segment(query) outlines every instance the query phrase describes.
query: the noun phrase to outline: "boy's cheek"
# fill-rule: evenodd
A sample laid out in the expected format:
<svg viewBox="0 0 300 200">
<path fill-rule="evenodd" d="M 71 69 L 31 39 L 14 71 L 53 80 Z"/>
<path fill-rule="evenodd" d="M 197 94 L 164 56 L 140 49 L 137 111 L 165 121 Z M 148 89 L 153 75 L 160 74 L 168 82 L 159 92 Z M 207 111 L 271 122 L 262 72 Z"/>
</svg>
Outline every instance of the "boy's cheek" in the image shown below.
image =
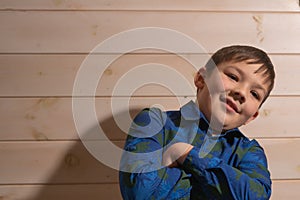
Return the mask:
<svg viewBox="0 0 300 200">
<path fill-rule="evenodd" d="M 252 115 L 253 114 L 258 110 L 259 106 L 259 102 L 254 100 L 250 95 L 246 95 L 248 96 L 245 96 L 246 100 L 244 103 L 242 108 L 246 114 L 247 113 L 248 115 Z"/>
<path fill-rule="evenodd" d="M 225 82 L 221 80 L 219 76 L 218 77 L 214 77 L 207 82 L 208 88 L 210 93 L 217 93 L 224 92 L 226 87 L 227 86 Z"/>
</svg>

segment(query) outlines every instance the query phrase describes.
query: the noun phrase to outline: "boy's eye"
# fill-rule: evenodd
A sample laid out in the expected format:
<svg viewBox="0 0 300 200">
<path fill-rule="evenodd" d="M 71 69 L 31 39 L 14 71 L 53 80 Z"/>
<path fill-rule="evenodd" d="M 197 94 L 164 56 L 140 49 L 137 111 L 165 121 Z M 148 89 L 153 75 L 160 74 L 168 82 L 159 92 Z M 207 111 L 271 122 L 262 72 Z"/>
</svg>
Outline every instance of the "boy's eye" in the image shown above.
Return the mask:
<svg viewBox="0 0 300 200">
<path fill-rule="evenodd" d="M 255 91 L 251 91 L 252 96 L 258 100 L 260 100 L 260 95 Z"/>
<path fill-rule="evenodd" d="M 238 81 L 238 77 L 236 75 L 232 74 L 231 75 L 230 73 L 226 75 L 231 79 L 235 81 Z"/>
</svg>

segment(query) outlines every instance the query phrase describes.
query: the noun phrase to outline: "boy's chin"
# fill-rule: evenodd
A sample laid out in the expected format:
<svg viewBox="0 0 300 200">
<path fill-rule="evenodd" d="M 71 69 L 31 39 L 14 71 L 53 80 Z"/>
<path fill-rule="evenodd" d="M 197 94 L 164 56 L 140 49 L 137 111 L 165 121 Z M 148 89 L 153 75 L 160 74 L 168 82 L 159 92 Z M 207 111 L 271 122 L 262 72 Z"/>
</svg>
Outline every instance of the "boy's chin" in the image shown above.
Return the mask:
<svg viewBox="0 0 300 200">
<path fill-rule="evenodd" d="M 224 129 L 226 126 L 226 120 L 225 116 L 221 114 L 222 115 L 218 115 L 212 116 L 212 118 L 210 120 L 210 126 L 213 130 L 221 133 Z"/>
<path fill-rule="evenodd" d="M 232 118 L 235 116 L 229 116 L 231 115 L 221 112 L 217 113 L 214 114 L 216 115 L 213 115 L 210 121 L 210 127 L 217 131 L 223 132 L 225 130 L 229 130 L 240 126 L 240 124 L 236 124 L 238 123 Z"/>
</svg>

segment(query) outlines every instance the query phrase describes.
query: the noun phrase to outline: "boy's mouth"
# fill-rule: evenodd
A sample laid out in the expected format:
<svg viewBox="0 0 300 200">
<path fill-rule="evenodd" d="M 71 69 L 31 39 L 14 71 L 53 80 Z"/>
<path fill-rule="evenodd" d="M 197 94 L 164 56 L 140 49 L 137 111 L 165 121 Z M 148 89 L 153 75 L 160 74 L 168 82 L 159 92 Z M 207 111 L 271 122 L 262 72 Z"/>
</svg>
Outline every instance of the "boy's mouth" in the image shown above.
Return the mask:
<svg viewBox="0 0 300 200">
<path fill-rule="evenodd" d="M 237 105 L 234 101 L 227 97 L 223 96 L 221 96 L 220 100 L 224 103 L 226 104 L 226 109 L 230 111 L 233 111 L 237 113 L 240 113 L 240 111 Z"/>
</svg>

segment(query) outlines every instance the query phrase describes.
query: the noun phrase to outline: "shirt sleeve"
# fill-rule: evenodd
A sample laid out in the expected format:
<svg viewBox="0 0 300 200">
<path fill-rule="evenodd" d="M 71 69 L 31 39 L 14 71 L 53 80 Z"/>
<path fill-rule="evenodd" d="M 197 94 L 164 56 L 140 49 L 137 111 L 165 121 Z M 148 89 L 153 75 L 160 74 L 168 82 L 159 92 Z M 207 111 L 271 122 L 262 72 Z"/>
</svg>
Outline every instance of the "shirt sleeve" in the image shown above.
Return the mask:
<svg viewBox="0 0 300 200">
<path fill-rule="evenodd" d="M 162 166 L 163 139 L 164 141 L 163 129 L 165 121 L 162 112 L 157 109 L 147 109 L 138 114 L 130 128 L 128 137 L 125 144 L 124 151 L 120 164 L 120 170 L 119 174 L 120 188 L 123 199 L 133 200 L 154 199 L 164 199 L 173 186 L 172 184 L 177 183 L 173 179 L 177 178 L 173 176 L 168 176 L 169 171 L 177 169 L 166 168 Z"/>
<path fill-rule="evenodd" d="M 253 140 L 252 144 L 236 168 L 227 164 L 220 159 L 215 157 L 209 153 L 204 158 L 200 157 L 200 149 L 196 147 L 192 149 L 183 163 L 182 167 L 187 173 L 191 173 L 196 186 L 192 189 L 191 196 L 197 196 L 197 187 L 203 191 L 205 191 L 208 199 L 223 199 L 246 200 L 265 200 L 270 198 L 271 192 L 271 185 L 270 174 L 267 168 L 267 161 L 263 150 L 255 140 Z"/>
</svg>

